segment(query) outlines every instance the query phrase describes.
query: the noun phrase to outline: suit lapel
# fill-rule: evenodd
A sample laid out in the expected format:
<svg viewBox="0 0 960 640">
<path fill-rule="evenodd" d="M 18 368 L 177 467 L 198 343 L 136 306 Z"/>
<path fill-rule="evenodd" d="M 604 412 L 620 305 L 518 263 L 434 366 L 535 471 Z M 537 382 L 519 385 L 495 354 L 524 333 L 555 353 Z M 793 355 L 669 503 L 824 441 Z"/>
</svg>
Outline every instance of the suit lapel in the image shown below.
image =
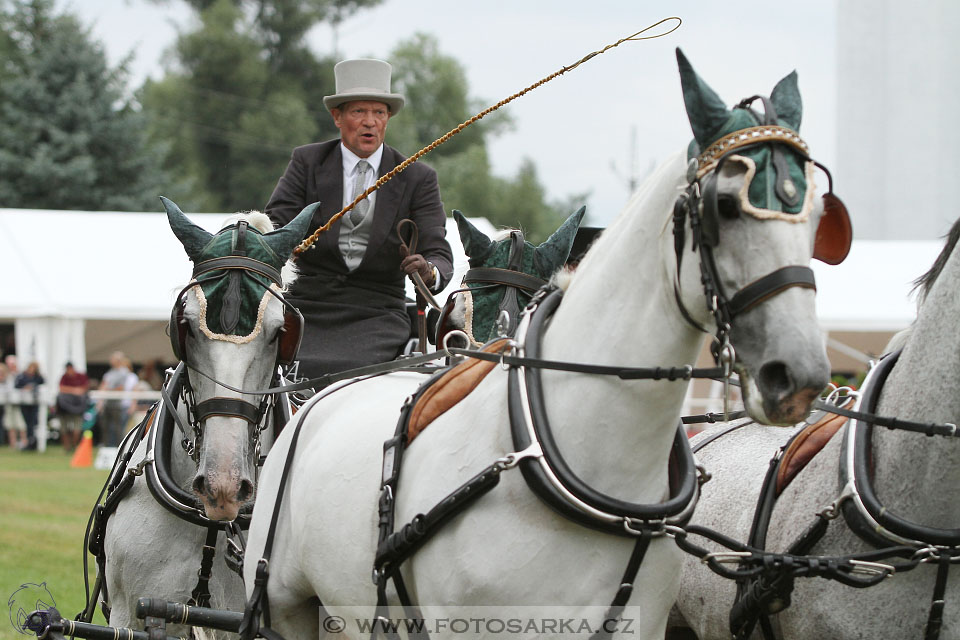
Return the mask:
<svg viewBox="0 0 960 640">
<path fill-rule="evenodd" d="M 404 190 L 404 184 L 399 173 L 377 190 L 376 202 L 374 210 L 374 219 L 366 251 L 361 264 L 376 255 L 380 247 L 392 233 L 396 233 L 395 228 L 398 221 L 399 206 Z M 384 150 L 378 173 L 378 178 L 383 176 L 397 166 L 400 161 L 399 154 L 390 147 L 384 145 Z"/>
<path fill-rule="evenodd" d="M 334 149 L 321 161 L 316 170 L 316 179 L 318 198 L 321 202 L 320 210 L 314 214 L 314 223 L 318 226 L 325 224 L 334 215 L 342 209 L 343 195 L 343 163 L 339 140 L 336 140 Z M 339 250 L 338 241 L 341 224 L 337 220 L 326 233 L 321 234 L 321 238 L 326 250 L 336 255 L 340 263 L 345 264 Z"/>
</svg>

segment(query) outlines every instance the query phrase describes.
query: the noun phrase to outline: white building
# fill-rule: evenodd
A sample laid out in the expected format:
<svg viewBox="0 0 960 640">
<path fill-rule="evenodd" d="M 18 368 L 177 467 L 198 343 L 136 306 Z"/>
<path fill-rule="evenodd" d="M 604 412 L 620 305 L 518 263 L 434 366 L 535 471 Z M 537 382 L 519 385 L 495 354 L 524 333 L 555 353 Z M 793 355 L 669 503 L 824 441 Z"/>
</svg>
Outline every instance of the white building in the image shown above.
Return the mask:
<svg viewBox="0 0 960 640">
<path fill-rule="evenodd" d="M 960 171 L 960 127 L 955 123 L 960 110 L 960 1 L 953 0 L 926 0 L 916 3 L 893 0 L 845 0 L 838 2 L 837 39 L 837 156 L 836 179 L 842 187 L 841 195 L 851 212 L 855 237 L 868 240 L 924 240 L 942 237 L 959 215 L 956 181 Z"/>
</svg>

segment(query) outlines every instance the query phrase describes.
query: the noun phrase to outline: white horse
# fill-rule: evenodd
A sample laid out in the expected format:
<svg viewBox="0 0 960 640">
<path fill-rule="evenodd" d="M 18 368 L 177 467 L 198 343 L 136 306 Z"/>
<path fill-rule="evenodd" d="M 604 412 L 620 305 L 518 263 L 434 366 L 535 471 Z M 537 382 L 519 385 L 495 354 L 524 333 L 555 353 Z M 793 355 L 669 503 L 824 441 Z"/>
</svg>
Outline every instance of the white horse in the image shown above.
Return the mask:
<svg viewBox="0 0 960 640">
<path fill-rule="evenodd" d="M 350 624 L 341 630 L 333 616 L 321 622 L 320 612 L 349 620 L 358 617 L 359 606 L 372 615 L 378 592 L 370 577 L 378 542 L 377 524 L 384 442 L 393 434 L 400 406 L 423 379 L 406 373 L 355 382 L 314 398 L 282 433 L 264 466 L 244 564 L 248 594 L 262 595 L 265 577 L 270 626 L 288 638 L 315 638 L 333 630 L 354 638 L 364 633 Z M 680 218 L 683 259 L 680 271 L 674 245 L 674 204 L 688 189 L 686 156 L 677 154 L 662 165 L 582 260 L 544 334 L 539 357 L 570 362 L 623 366 L 694 364 L 704 336 L 693 324 L 716 328 L 700 282 L 704 244 L 694 254 L 690 218 Z M 408 590 L 428 620 L 451 619 L 471 605 L 522 606 L 528 619 L 545 616 L 551 605 L 562 605 L 564 614 L 599 627 L 635 545 L 635 538 L 587 528 L 556 513 L 533 494 L 518 471 L 502 470 L 500 483 L 437 533 L 400 569 Z M 667 459 L 675 437 L 687 381 L 626 381 L 614 377 L 546 370 L 542 375 L 543 397 L 554 438 L 572 472 L 596 491 L 625 503 L 658 503 L 669 493 Z M 734 317 L 730 335 L 750 414 L 766 422 L 788 423 L 802 418 L 827 380 L 828 366 L 814 311 L 814 291 L 794 285 Z M 466 398 L 438 418 L 404 454 L 396 504 L 397 527 L 428 510 L 475 474 L 516 450 L 508 423 L 508 371 L 495 367 Z M 760 213 L 780 205 L 767 193 L 756 208 L 733 207 L 710 220 L 719 241 L 707 248 L 724 291 L 732 293 L 783 268 L 809 263 L 821 208 L 811 197 L 799 215 Z M 661 637 L 678 587 L 681 555 L 670 538 L 656 534 L 647 551 L 629 601 L 634 637 Z M 749 110 L 728 111 L 679 54 L 685 98 L 697 140 L 705 149 L 726 123 L 757 122 Z M 760 164 L 740 155 L 725 163 L 716 185 L 721 201 L 737 196 Z M 799 95 L 791 75 L 774 90 L 770 103 L 795 126 L 799 120 Z M 626 516 L 612 522 L 618 528 L 646 525 Z M 278 494 L 287 456 L 291 458 L 280 503 Z M 533 353 L 534 344 L 519 344 L 518 354 Z M 544 459 L 535 455 L 526 461 L 535 466 Z M 479 636 L 494 634 L 490 627 L 481 627 Z M 263 558 L 268 538 L 273 552 Z M 714 174 L 704 165 L 704 181 Z"/>
<path fill-rule="evenodd" d="M 280 270 L 304 234 L 314 207 L 308 207 L 284 228 L 274 231 L 268 217 L 258 213 L 233 216 L 215 236 L 192 223 L 173 202 L 163 199 L 170 224 L 195 266 L 193 279 L 175 303 L 170 329 L 174 350 L 184 363 L 166 386 L 171 401 L 178 403 L 176 420 L 168 402 L 161 403 L 151 417 L 150 429 L 140 440 L 133 430 L 121 450 L 121 458 L 136 446 L 126 465 L 115 470 L 115 483 L 127 479 L 107 497 L 107 514 L 100 516 L 94 544 L 102 548 L 104 596 L 110 626 L 140 628 L 135 612 L 138 599 L 144 596 L 184 602 L 192 597 L 217 607 L 240 610 L 244 603 L 242 579 L 224 563 L 226 542 L 223 528 L 229 521 L 249 519 L 249 509 L 254 498 L 259 454 L 271 445 L 273 421 L 284 419 L 285 402 L 272 395 L 231 390 L 263 391 L 277 381 L 278 364 L 291 360 L 299 343 L 297 318 L 282 298 Z M 200 569 L 210 577 L 204 585 L 197 579 Z M 171 634 L 183 633 L 185 628 L 173 624 Z"/>
<path fill-rule="evenodd" d="M 868 468 L 858 452 L 857 461 L 851 465 L 855 433 L 849 421 L 793 480 L 777 499 L 768 527 L 766 550 L 783 553 L 819 515 L 836 516 L 841 502 L 843 517 L 831 518 L 824 537 L 806 553 L 817 556 L 840 557 L 902 545 L 927 550 L 919 555 L 933 561 L 938 555 L 931 545 L 943 545 L 942 555 L 955 554 L 960 543 L 960 505 L 951 491 L 960 481 L 960 442 L 951 437 L 926 437 L 917 433 L 876 427 L 866 437 L 873 454 L 868 472 L 851 483 L 850 470 Z M 861 407 L 875 414 L 923 423 L 957 423 L 960 418 L 960 365 L 960 339 L 955 320 L 960 309 L 960 253 L 956 249 L 960 223 L 955 223 L 947 245 L 931 271 L 925 276 L 922 302 L 899 358 L 874 367 L 863 390 L 866 398 L 879 396 L 875 407 Z M 883 579 L 878 585 L 860 589 L 815 576 L 795 579 L 790 606 L 771 619 L 770 628 L 782 638 L 868 638 L 872 640 L 938 637 L 926 631 L 939 565 L 936 560 Z M 697 455 L 714 476 L 705 486 L 693 523 L 709 527 L 739 541 L 746 541 L 767 463 L 792 432 L 758 426 L 746 426 L 707 443 Z M 686 625 L 702 640 L 731 637 L 729 615 L 736 596 L 736 583 L 712 574 L 703 564 L 691 558 L 684 567 L 678 607 Z M 946 602 L 940 638 L 960 639 L 960 581 L 955 568 L 948 573 L 944 595 L 935 597 Z M 854 508 L 863 490 L 869 473 L 882 509 L 874 508 L 873 525 Z M 869 542 L 855 533 L 850 524 L 859 529 L 887 530 L 894 535 Z M 719 426 L 696 437 L 694 445 L 724 428 Z M 904 565 L 901 558 L 880 558 L 878 562 Z"/>
</svg>

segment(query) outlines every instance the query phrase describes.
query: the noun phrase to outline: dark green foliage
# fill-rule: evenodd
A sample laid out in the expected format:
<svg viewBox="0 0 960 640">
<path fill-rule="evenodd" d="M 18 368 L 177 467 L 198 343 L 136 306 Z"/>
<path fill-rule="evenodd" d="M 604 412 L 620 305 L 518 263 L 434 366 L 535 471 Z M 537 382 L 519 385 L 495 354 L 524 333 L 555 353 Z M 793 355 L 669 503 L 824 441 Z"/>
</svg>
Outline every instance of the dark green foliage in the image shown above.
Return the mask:
<svg viewBox="0 0 960 640">
<path fill-rule="evenodd" d="M 170 144 L 166 167 L 177 179 L 177 185 L 165 194 L 193 211 L 230 211 L 262 208 L 287 163 L 292 147 L 313 140 L 316 130 L 314 115 L 309 111 L 299 86 L 279 79 L 271 71 L 260 42 L 240 11 L 228 0 L 219 0 L 203 13 L 199 30 L 181 35 L 175 48 L 180 68 L 169 73 L 159 82 L 148 82 L 143 91 L 144 108 L 151 121 L 152 139 Z"/>
<path fill-rule="evenodd" d="M 159 185 L 165 182 L 159 166 L 159 154 L 145 145 L 145 119 L 124 96 L 125 69 L 109 69 L 102 47 L 94 42 L 73 16 L 55 14 L 52 0 L 0 0 L 0 187 L 0 207 L 102 210 L 136 210 L 155 209 Z"/>
</svg>

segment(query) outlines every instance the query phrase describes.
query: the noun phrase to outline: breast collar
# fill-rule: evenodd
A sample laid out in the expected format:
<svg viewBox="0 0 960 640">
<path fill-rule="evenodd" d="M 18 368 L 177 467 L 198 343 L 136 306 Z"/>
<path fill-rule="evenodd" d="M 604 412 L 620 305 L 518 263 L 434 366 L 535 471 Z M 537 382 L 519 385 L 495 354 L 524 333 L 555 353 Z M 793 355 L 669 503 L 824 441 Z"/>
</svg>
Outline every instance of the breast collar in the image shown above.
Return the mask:
<svg viewBox="0 0 960 640">
<path fill-rule="evenodd" d="M 547 414 L 540 369 L 535 367 L 513 366 L 509 373 L 508 399 L 511 430 L 514 445 L 519 454 L 521 472 L 531 490 L 546 504 L 565 517 L 587 527 L 623 536 L 636 536 L 641 529 L 653 530 L 655 535 L 667 533 L 669 526 L 679 526 L 689 521 L 699 496 L 699 474 L 682 425 L 678 425 L 670 456 L 671 493 L 665 502 L 650 504 L 640 504 L 623 501 L 595 490 L 578 477 L 565 461 L 554 438 Z M 562 300 L 562 290 L 555 289 L 541 299 L 536 297 L 523 315 L 517 331 L 518 354 L 532 358 L 540 358 L 540 343 L 545 325 Z M 522 452 L 536 452 L 526 456 Z"/>
<path fill-rule="evenodd" d="M 944 529 L 911 522 L 887 509 L 880 501 L 875 492 L 873 484 L 872 461 L 870 445 L 874 426 L 862 420 L 851 420 L 848 424 L 843 443 L 839 467 L 841 494 L 838 500 L 842 514 L 849 527 L 860 537 L 874 546 L 881 547 L 893 545 L 960 547 L 960 529 Z M 872 414 L 877 407 L 884 383 L 897 362 L 901 351 L 897 351 L 881 359 L 870 371 L 862 386 L 862 393 L 854 410 Z"/>
</svg>

